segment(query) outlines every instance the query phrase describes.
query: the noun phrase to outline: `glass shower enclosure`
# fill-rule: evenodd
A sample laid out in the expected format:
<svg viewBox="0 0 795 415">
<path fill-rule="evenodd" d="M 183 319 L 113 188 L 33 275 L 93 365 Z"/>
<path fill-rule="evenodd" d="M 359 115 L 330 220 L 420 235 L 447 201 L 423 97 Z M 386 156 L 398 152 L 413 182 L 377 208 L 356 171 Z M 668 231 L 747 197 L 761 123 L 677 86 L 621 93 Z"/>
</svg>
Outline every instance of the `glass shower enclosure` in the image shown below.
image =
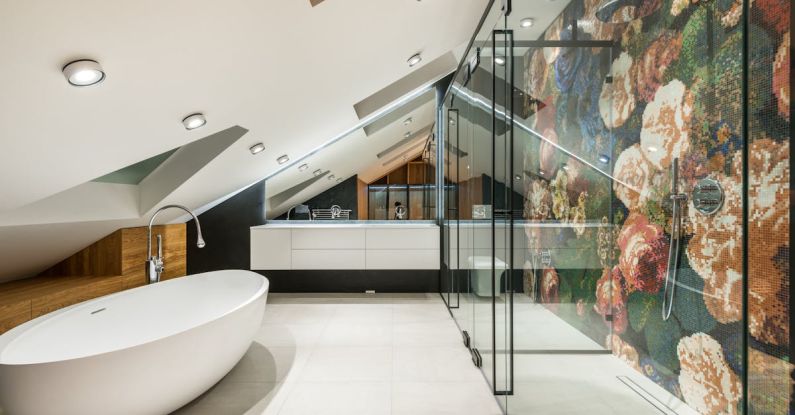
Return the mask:
<svg viewBox="0 0 795 415">
<path fill-rule="evenodd" d="M 789 404 L 787 394 L 765 390 L 748 359 L 763 351 L 769 364 L 788 367 L 788 351 L 754 331 L 754 304 L 783 296 L 768 291 L 766 299 L 750 271 L 748 242 L 762 237 L 763 228 L 749 231 L 748 216 L 764 189 L 754 190 L 754 156 L 769 159 L 775 146 L 779 168 L 789 168 L 787 129 L 773 133 L 753 111 L 755 92 L 747 90 L 751 70 L 771 60 L 774 48 L 759 50 L 744 46 L 762 38 L 741 1 L 735 9 L 727 2 L 673 3 L 648 0 L 632 2 L 575 1 L 561 6 L 560 15 L 539 31 L 528 30 L 521 18 L 532 14 L 532 2 L 491 2 L 439 109 L 438 122 L 445 190 L 441 215 L 443 239 L 441 291 L 462 333 L 463 340 L 506 413 L 738 413 L 773 413 Z M 771 74 L 759 71 L 760 83 L 770 91 Z M 787 369 L 778 372 L 778 385 L 787 388 Z M 768 206 L 766 220 L 783 215 Z M 768 264 L 775 255 L 771 250 L 762 254 Z M 773 165 L 758 166 L 769 176 Z"/>
</svg>

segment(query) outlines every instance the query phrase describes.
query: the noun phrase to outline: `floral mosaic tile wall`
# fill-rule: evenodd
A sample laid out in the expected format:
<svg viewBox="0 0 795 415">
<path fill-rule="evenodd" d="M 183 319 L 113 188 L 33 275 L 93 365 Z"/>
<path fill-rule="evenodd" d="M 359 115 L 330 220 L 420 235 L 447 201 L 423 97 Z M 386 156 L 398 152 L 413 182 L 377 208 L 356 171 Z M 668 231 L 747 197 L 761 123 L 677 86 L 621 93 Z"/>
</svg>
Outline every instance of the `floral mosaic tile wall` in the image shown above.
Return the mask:
<svg viewBox="0 0 795 415">
<path fill-rule="evenodd" d="M 571 277 L 572 270 L 551 268 L 538 273 L 541 299 L 573 325 L 603 342 L 620 357 L 703 414 L 732 414 L 741 412 L 744 323 L 749 327 L 749 404 L 753 413 L 788 414 L 792 389 L 789 349 L 789 264 L 790 0 L 752 0 L 749 29 L 748 174 L 748 322 L 743 321 L 743 189 L 742 4 L 740 0 L 619 0 L 604 8 L 600 0 L 574 0 L 544 34 L 546 40 L 570 40 L 575 36 L 569 23 L 578 20 L 577 39 L 615 40 L 614 50 L 575 48 L 530 49 L 525 57 L 524 91 L 546 105 L 531 121 L 536 131 L 598 167 L 601 156 L 608 155 L 612 182 L 545 143 L 527 144 L 524 170 L 543 172 L 526 187 L 525 218 L 574 223 L 572 239 L 591 241 L 601 260 L 602 272 L 583 272 Z M 660 310 L 670 241 L 670 170 L 673 158 L 680 158 L 680 188 L 688 192 L 699 179 L 709 177 L 719 181 L 725 192 L 724 205 L 716 215 L 702 215 L 690 206 L 686 211 L 678 288 L 671 319 L 663 320 Z M 585 222 L 613 223 L 614 228 L 587 229 L 576 226 Z M 575 312 L 562 313 L 562 302 L 576 304 Z M 604 320 L 601 329 L 588 328 L 596 318 Z M 613 83 L 604 82 L 609 72 Z"/>
</svg>

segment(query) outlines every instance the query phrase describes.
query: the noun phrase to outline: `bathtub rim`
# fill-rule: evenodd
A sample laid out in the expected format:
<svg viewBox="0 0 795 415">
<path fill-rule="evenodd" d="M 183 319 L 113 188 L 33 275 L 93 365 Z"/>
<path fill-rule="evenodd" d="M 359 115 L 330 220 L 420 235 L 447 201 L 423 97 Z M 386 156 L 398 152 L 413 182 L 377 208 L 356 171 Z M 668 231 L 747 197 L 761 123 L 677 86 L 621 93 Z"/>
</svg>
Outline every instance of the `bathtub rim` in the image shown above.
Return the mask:
<svg viewBox="0 0 795 415">
<path fill-rule="evenodd" d="M 115 353 L 157 342 L 170 337 L 179 335 L 219 320 L 241 309 L 250 305 L 269 292 L 269 280 L 263 275 L 248 270 L 238 269 L 228 269 L 192 274 L 159 282 L 158 284 L 176 283 L 187 277 L 232 271 L 241 271 L 261 277 L 263 281 L 257 292 L 243 302 L 213 319 L 206 320 L 201 322 L 150 340 L 107 350 L 97 353 L 88 354 L 62 359 L 58 359 L 16 362 L 5 361 L 3 357 L 5 351 L 25 333 L 42 323 L 72 310 L 82 308 L 96 301 L 110 299 L 118 296 L 130 294 L 143 289 L 151 288 L 150 284 L 140 286 L 88 300 L 59 309 L 38 317 L 13 328 L 0 336 L 0 366 L 16 367 L 67 362 Z"/>
</svg>

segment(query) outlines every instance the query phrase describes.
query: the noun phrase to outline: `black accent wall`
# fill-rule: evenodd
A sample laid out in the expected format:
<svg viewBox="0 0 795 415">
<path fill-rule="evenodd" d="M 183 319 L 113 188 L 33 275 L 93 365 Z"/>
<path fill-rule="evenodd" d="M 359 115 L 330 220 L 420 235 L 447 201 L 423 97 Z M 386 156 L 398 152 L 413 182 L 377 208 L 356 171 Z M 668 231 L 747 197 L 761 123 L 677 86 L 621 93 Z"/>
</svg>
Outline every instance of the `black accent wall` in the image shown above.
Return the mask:
<svg viewBox="0 0 795 415">
<path fill-rule="evenodd" d="M 505 210 L 506 208 L 506 204 L 507 194 L 512 190 L 502 182 L 496 180 L 492 182 L 495 183 L 495 195 L 496 201 L 493 207 L 494 211 Z M 492 181 L 490 176 L 486 174 L 482 174 L 482 180 L 483 186 L 482 190 L 483 200 L 483 204 L 492 204 L 491 199 L 491 187 Z M 515 212 L 523 212 L 524 207 L 523 205 L 524 197 L 519 193 L 513 190 L 512 209 Z"/>
<path fill-rule="evenodd" d="M 269 279 L 269 292 L 363 292 L 367 290 L 373 290 L 377 292 L 439 292 L 439 270 L 262 270 L 257 272 Z"/>
<path fill-rule="evenodd" d="M 224 269 L 250 269 L 250 227 L 265 224 L 265 186 L 264 182 L 260 182 L 203 213 L 199 217 L 206 246 L 200 250 L 192 241 L 196 241 L 196 234 L 195 225 L 192 219 L 187 225 L 187 273 L 191 274 Z"/>
<path fill-rule="evenodd" d="M 358 219 L 357 186 L 358 176 L 354 175 L 346 180 L 330 188 L 318 195 L 302 203 L 308 205 L 310 209 L 329 208 L 333 205 L 338 205 L 343 209 L 351 209 L 350 218 L 352 220 Z M 287 220 L 287 215 L 286 213 L 276 218 L 276 220 Z"/>
</svg>

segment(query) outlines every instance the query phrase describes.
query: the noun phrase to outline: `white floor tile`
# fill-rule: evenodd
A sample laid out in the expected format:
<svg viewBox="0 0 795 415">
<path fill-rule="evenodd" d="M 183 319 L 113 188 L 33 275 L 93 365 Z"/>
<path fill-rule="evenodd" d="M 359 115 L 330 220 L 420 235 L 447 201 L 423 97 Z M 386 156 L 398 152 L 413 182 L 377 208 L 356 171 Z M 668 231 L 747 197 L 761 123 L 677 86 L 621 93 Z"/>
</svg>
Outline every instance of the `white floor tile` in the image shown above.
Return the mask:
<svg viewBox="0 0 795 415">
<path fill-rule="evenodd" d="M 229 381 L 244 382 L 279 382 L 291 375 L 297 375 L 305 365 L 312 350 L 305 348 L 299 349 L 288 347 L 267 347 L 255 342 L 241 360 L 226 377 Z"/>
<path fill-rule="evenodd" d="M 461 345 L 461 336 L 455 324 L 451 321 L 440 321 L 405 323 L 395 323 L 393 332 L 394 338 L 394 344 L 398 346 L 450 346 Z"/>
<path fill-rule="evenodd" d="M 270 324 L 263 324 L 255 337 L 255 341 L 267 347 L 311 347 L 315 345 L 326 327 L 326 324 L 291 324 L 274 323 Z"/>
<path fill-rule="evenodd" d="M 393 335 L 392 330 L 392 325 L 379 323 L 362 323 L 337 321 L 326 326 L 323 333 L 318 341 L 318 346 L 388 346 L 392 344 Z"/>
<path fill-rule="evenodd" d="M 453 320 L 446 307 L 440 302 L 435 303 L 419 304 L 397 304 L 393 306 L 394 323 L 413 323 L 417 322 L 442 321 Z"/>
<path fill-rule="evenodd" d="M 478 382 L 394 382 L 392 392 L 392 415 L 498 415 L 502 413 L 485 381 Z"/>
<path fill-rule="evenodd" d="M 283 324 L 287 325 L 296 324 L 327 324 L 339 306 L 334 304 L 269 304 L 266 308 L 263 324 Z"/>
<path fill-rule="evenodd" d="M 472 363 L 470 353 L 462 344 L 455 346 L 394 347 L 393 377 L 395 381 L 433 382 L 447 381 L 454 382 L 474 382 L 483 381 L 483 377 L 477 367 Z"/>
<path fill-rule="evenodd" d="M 457 319 L 453 321 L 439 294 L 354 294 L 272 294 L 266 312 L 264 322 L 248 352 L 234 369 L 212 389 L 176 413 L 180 415 L 322 415 L 326 414 L 365 415 L 393 414 L 398 415 L 498 415 L 501 410 L 482 374 L 491 375 L 491 305 L 480 298 L 463 296 L 461 308 L 452 310 Z M 499 398 L 511 414 L 655 414 L 656 409 L 615 377 L 628 375 L 645 389 L 682 414 L 692 414 L 686 406 L 666 392 L 612 355 L 549 355 L 517 354 L 515 364 L 515 395 Z M 553 349 L 557 346 L 592 349 L 601 347 L 543 308 L 531 303 L 516 302 L 516 347 Z M 456 323 L 468 332 L 484 354 L 484 367 L 475 369 Z"/>
<path fill-rule="evenodd" d="M 393 321 L 393 304 L 378 304 L 352 304 L 339 307 L 335 312 L 331 319 L 331 323 L 361 323 L 382 324 L 391 325 Z"/>
<path fill-rule="evenodd" d="M 278 415 L 387 415 L 391 413 L 391 384 L 387 382 L 301 382 L 296 385 L 287 398 Z"/>
<path fill-rule="evenodd" d="M 392 377 L 392 370 L 393 352 L 391 347 L 368 347 L 347 346 L 343 347 L 319 347 L 314 350 L 300 377 L 300 381 L 323 382 L 389 382 Z"/>
<path fill-rule="evenodd" d="M 190 403 L 176 411 L 171 415 L 218 415 L 223 414 L 228 415 L 261 414 L 276 415 L 278 410 L 276 401 L 283 384 L 274 382 L 269 383 L 221 381 L 208 391 Z"/>
</svg>

